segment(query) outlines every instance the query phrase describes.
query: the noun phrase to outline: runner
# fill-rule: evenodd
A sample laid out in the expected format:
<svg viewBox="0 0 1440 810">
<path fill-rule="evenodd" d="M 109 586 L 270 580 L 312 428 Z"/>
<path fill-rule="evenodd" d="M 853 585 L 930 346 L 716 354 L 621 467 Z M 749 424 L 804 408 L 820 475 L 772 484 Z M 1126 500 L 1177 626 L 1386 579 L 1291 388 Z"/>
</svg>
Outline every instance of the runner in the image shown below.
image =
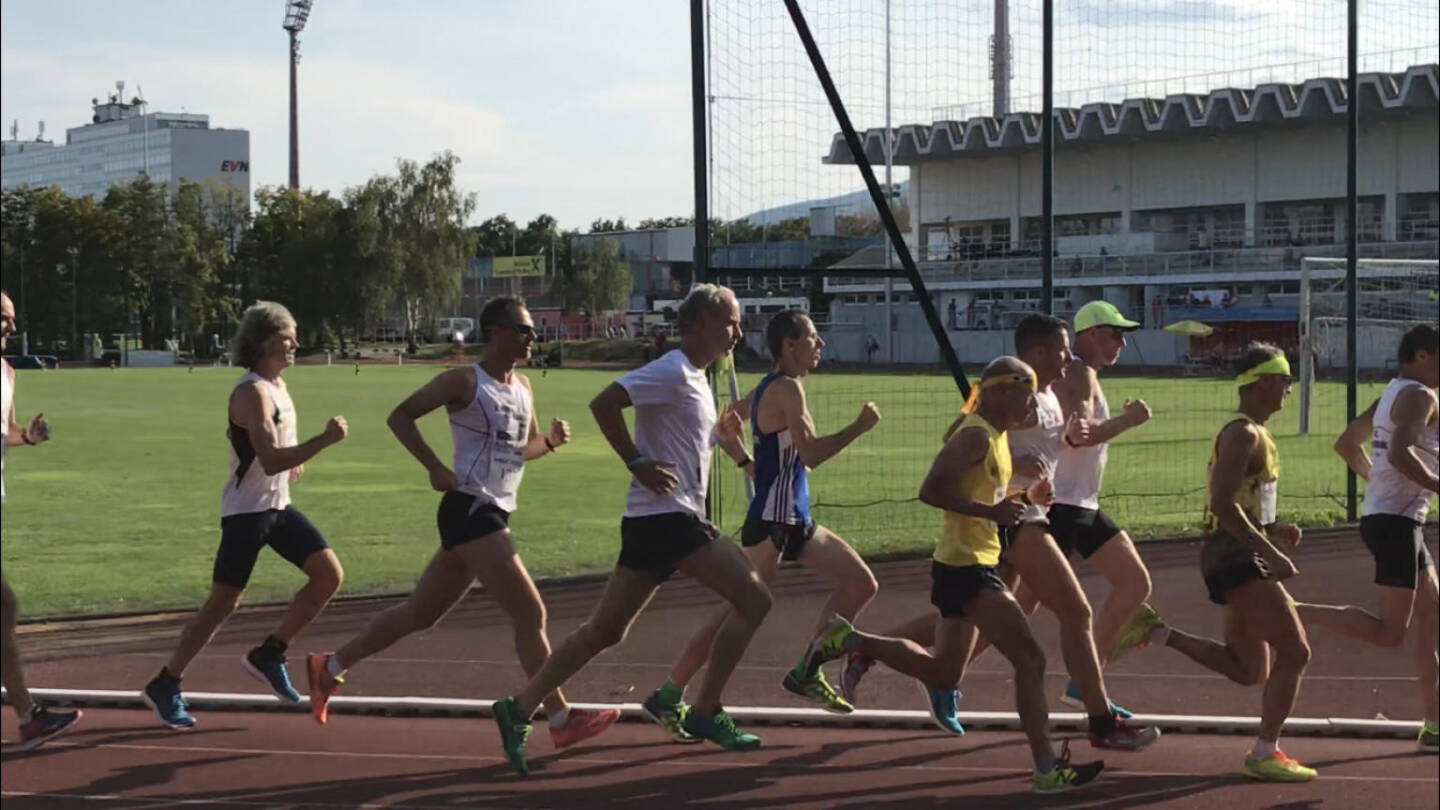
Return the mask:
<svg viewBox="0 0 1440 810">
<path fill-rule="evenodd" d="M 1027 491 L 1010 492 L 1011 460 L 1005 432 L 1035 419 L 1036 373 L 1016 357 L 1000 357 L 988 364 L 976 384 L 965 417 L 936 458 L 919 492 L 920 501 L 943 510 L 943 535 L 933 555 L 931 603 L 938 609 L 934 654 L 909 639 L 874 636 L 859 631 L 840 616 L 814 641 L 814 659 L 823 662 L 854 651 L 924 682 L 932 690 L 952 689 L 962 676 L 980 631 L 1014 666 L 1017 709 L 1034 761 L 1033 790 L 1044 793 L 1066 790 L 1093 781 L 1104 768 L 1103 762 L 1070 765 L 1068 744 L 1057 758 L 1048 735 L 1049 714 L 1043 688 L 1046 657 L 1033 636 L 1025 615 L 996 571 L 1002 548 L 996 527 L 1014 525 L 1031 503 L 1048 499 L 1048 482 L 1039 482 Z"/>
<path fill-rule="evenodd" d="M 0 570 L 0 605 L 3 609 L 3 680 L 9 702 L 20 724 L 21 748 L 29 752 L 72 727 L 82 716 L 82 711 L 59 711 L 50 709 L 32 697 L 26 685 L 15 630 L 19 612 L 17 597 Z M 5 502 L 3 475 L 4 458 L 11 446 L 34 446 L 50 440 L 50 429 L 42 414 L 37 414 L 26 427 L 16 421 L 14 411 L 15 372 L 8 362 L 0 359 L 0 411 L 0 506 Z M 0 291 L 0 349 L 4 349 L 15 329 L 16 315 L 13 304 L 7 293 Z"/>
<path fill-rule="evenodd" d="M 334 653 L 311 653 L 307 659 L 312 712 L 318 723 L 327 723 L 329 699 L 337 692 L 349 668 L 411 634 L 434 626 L 461 600 L 476 579 L 508 615 L 514 628 L 516 654 L 527 674 L 535 674 L 550 654 L 544 603 L 516 550 L 507 522 L 514 510 L 525 463 L 553 452 L 569 441 L 569 425 L 554 419 L 547 434 L 540 434 L 529 379 L 514 368 L 528 360 L 535 335 L 532 317 L 519 298 L 497 298 L 486 303 L 479 318 L 486 345 L 480 362 L 442 372 L 404 401 L 391 414 L 387 423 L 398 439 L 428 472 L 431 487 L 442 494 L 437 515 L 441 547 L 432 557 L 410 598 L 378 615 L 358 636 Z M 603 731 L 619 718 L 618 710 L 594 711 L 570 707 L 558 689 L 544 698 L 554 746 L 562 749 Z M 446 467 L 420 434 L 416 421 L 442 406 L 447 410 L 454 448 L 453 467 Z"/>
<path fill-rule="evenodd" d="M 1399 345 L 1400 374 L 1389 383 L 1381 398 L 1344 431 L 1334 448 L 1367 483 L 1360 527 L 1361 538 L 1376 560 L 1374 581 L 1378 587 L 1378 615 L 1359 607 L 1299 603 L 1296 608 L 1302 620 L 1379 647 L 1393 648 L 1403 645 L 1412 617 L 1417 625 L 1415 656 L 1424 722 L 1416 744 L 1427 753 L 1440 753 L 1440 728 L 1437 719 L 1437 640 L 1440 636 L 1436 567 L 1422 535 L 1429 501 L 1437 492 L 1437 423 L 1440 413 L 1435 390 L 1440 381 L 1440 336 L 1433 325 L 1420 325 L 1406 332 Z M 1369 438 L 1374 454 L 1368 457 L 1363 444 Z"/>
<path fill-rule="evenodd" d="M 1279 472 L 1278 451 L 1265 423 L 1282 408 L 1293 381 L 1289 364 L 1279 348 L 1265 343 L 1250 343 L 1238 361 L 1239 414 L 1224 425 L 1214 442 L 1208 473 L 1207 533 L 1201 555 L 1202 572 L 1211 601 L 1224 606 L 1225 642 L 1191 635 L 1157 622 L 1142 640 L 1175 649 L 1201 665 L 1242 685 L 1264 684 L 1259 735 L 1242 764 L 1242 773 L 1256 780 L 1283 782 L 1310 781 L 1317 773 L 1291 758 L 1278 747 L 1281 730 L 1293 707 L 1310 652 L 1305 630 L 1281 581 L 1299 573 L 1288 555 L 1300 544 L 1301 530 L 1293 524 L 1276 522 L 1276 490 Z"/>
<path fill-rule="evenodd" d="M 766 340 L 776 366 L 743 401 L 749 410 L 754 438 L 754 458 L 745 455 L 740 466 L 753 471 L 755 487 L 740 542 L 764 582 L 772 582 L 782 561 L 797 561 L 831 583 L 832 591 L 813 632 L 821 631 L 835 614 L 852 620 L 876 596 L 877 584 L 868 566 L 842 538 L 811 520 L 807 471 L 822 464 L 879 423 L 880 415 L 873 402 L 863 405 L 857 418 L 839 433 L 816 437 L 803 384 L 810 371 L 818 366 L 824 344 L 808 315 L 798 311 L 776 313 L 767 326 Z M 643 704 L 645 711 L 680 742 L 694 741 L 681 727 L 686 708 L 682 696 L 687 683 L 704 664 L 716 633 L 732 611 L 725 605 L 690 639 L 667 679 Z M 849 713 L 855 708 L 836 693 L 818 667 L 810 668 L 808 647 L 782 681 L 782 688 L 837 713 Z"/>
<path fill-rule="evenodd" d="M 733 408 L 718 416 L 704 369 L 730 352 L 741 338 L 739 305 L 731 290 L 703 283 L 692 289 L 678 311 L 681 346 L 606 387 L 590 405 L 602 432 L 633 476 L 621 529 L 621 552 L 601 600 L 586 623 L 565 639 L 519 693 L 496 701 L 493 708 L 505 756 L 522 776 L 529 772 L 523 749 L 530 730 L 529 720 L 545 696 L 566 682 L 600 652 L 623 641 L 629 627 L 663 583 L 677 568 L 728 601 L 734 610 L 715 636 L 699 696 L 682 720 L 683 730 L 729 749 L 759 748 L 759 737 L 740 731 L 721 705 L 721 691 L 771 605 L 771 595 L 747 557 L 703 517 L 712 443 L 719 437 L 738 455 L 744 450 L 736 444 L 744 426 Z M 634 440 L 627 428 L 623 409 L 636 408 Z"/>
<path fill-rule="evenodd" d="M 286 702 L 300 701 L 286 671 L 285 652 L 296 636 L 318 616 L 343 581 L 343 572 L 337 557 L 318 530 L 290 502 L 289 486 L 300 479 L 306 462 L 347 435 L 345 417 L 331 417 L 321 434 L 297 444 L 296 411 L 281 374 L 293 363 L 297 342 L 296 323 L 287 308 L 272 302 L 259 302 L 245 311 L 233 343 L 233 362 L 249 370 L 234 385 L 228 407 L 231 473 L 221 494 L 221 542 L 214 563 L 211 596 L 184 629 L 169 662 L 142 690 L 142 697 L 169 729 L 187 729 L 196 725 L 179 688 L 185 670 L 239 605 L 261 548 L 268 545 L 309 578 L 292 600 L 275 631 L 240 660 L 245 670 Z"/>
</svg>

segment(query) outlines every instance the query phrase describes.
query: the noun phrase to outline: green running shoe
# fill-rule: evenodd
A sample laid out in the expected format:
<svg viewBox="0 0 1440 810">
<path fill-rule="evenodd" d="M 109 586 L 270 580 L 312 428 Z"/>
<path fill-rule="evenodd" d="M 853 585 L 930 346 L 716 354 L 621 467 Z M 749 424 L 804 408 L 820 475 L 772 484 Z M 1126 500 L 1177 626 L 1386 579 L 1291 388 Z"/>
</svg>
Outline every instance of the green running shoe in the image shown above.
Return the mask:
<svg viewBox="0 0 1440 810">
<path fill-rule="evenodd" d="M 1117 659 L 1125 652 L 1133 648 L 1146 646 L 1151 632 L 1165 625 L 1153 608 L 1143 602 L 1135 613 L 1120 630 L 1115 647 L 1111 656 L 1112 661 Z"/>
<path fill-rule="evenodd" d="M 492 707 L 493 715 L 500 732 L 502 747 L 506 758 L 522 777 L 528 775 L 528 766 L 524 753 L 524 748 L 531 730 L 531 725 L 520 718 L 513 696 L 495 701 Z"/>
<path fill-rule="evenodd" d="M 801 676 L 793 669 L 788 671 L 781 684 L 786 691 L 798 696 L 817 703 L 826 711 L 838 714 L 851 714 L 855 707 L 838 694 L 825 678 L 823 672 L 816 670 L 815 677 L 808 680 L 801 680 Z"/>
<path fill-rule="evenodd" d="M 717 712 L 713 717 L 705 718 L 693 709 L 686 714 L 682 722 L 683 729 L 693 736 L 711 741 L 728 750 L 753 750 L 761 747 L 761 741 L 758 736 L 739 730 L 730 716 L 722 710 Z"/>
</svg>

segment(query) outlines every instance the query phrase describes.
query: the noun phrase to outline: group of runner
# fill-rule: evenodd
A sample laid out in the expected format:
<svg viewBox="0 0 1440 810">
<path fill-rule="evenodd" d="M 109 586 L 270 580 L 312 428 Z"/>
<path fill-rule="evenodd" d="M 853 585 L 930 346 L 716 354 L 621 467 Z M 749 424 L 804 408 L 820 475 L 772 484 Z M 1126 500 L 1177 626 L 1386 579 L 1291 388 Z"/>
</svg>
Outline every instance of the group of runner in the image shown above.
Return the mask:
<svg viewBox="0 0 1440 810">
<path fill-rule="evenodd" d="M 479 317 L 486 344 L 481 361 L 442 372 L 394 408 L 386 423 L 442 494 L 436 515 L 440 544 L 408 599 L 378 614 L 360 634 L 335 651 L 305 656 L 311 711 L 320 724 L 351 669 L 410 634 L 434 626 L 479 582 L 509 616 L 526 684 L 492 704 L 502 750 L 523 776 L 532 717 L 543 709 L 555 748 L 567 747 L 606 731 L 620 712 L 571 707 L 560 689 L 598 654 L 621 641 L 662 583 L 678 569 L 724 600 L 686 644 L 667 678 L 642 703 L 645 712 L 679 743 L 706 741 L 740 751 L 762 745 L 723 710 L 722 690 L 773 602 L 768 587 L 783 561 L 797 561 L 832 585 L 813 636 L 779 686 L 834 713 L 852 712 L 865 674 L 877 661 L 918 681 L 936 725 L 960 736 L 960 683 L 973 656 L 991 645 L 1014 667 L 1016 708 L 1032 752 L 1034 790 L 1055 793 L 1095 780 L 1104 762 L 1074 763 L 1049 740 L 1044 656 L 1027 618 L 1041 604 L 1057 617 L 1068 682 L 1059 700 L 1085 709 L 1093 748 L 1143 750 L 1161 736 L 1111 699 L 1102 668 L 1132 648 L 1167 646 L 1243 685 L 1264 684 L 1259 735 L 1242 760 L 1242 772 L 1261 781 L 1304 781 L 1316 775 L 1278 748 L 1309 654 L 1305 625 L 1321 626 L 1382 647 L 1398 646 L 1417 623 L 1416 657 L 1424 720 L 1419 746 L 1436 752 L 1437 572 L 1421 535 L 1427 504 L 1435 492 L 1440 346 L 1434 326 L 1412 328 L 1398 348 L 1400 371 L 1379 400 L 1336 441 L 1336 450 L 1368 483 L 1360 533 L 1376 560 L 1380 609 L 1295 603 L 1280 582 L 1299 573 L 1290 556 L 1301 540 L 1300 528 L 1277 520 L 1278 451 L 1265 423 L 1282 408 L 1292 383 L 1290 367 L 1278 347 L 1252 343 L 1237 361 L 1238 409 L 1213 440 L 1201 569 L 1211 600 L 1225 607 L 1224 641 L 1201 638 L 1167 625 L 1148 604 L 1150 578 L 1129 536 L 1099 506 L 1108 442 L 1151 418 L 1145 402 L 1130 399 L 1112 416 L 1097 375 L 1117 360 L 1136 324 L 1103 300 L 1082 306 L 1071 324 L 1048 315 L 1030 315 L 1014 330 L 1015 353 L 986 365 L 919 489 L 920 500 L 942 511 L 942 534 L 933 554 L 931 603 L 936 608 L 880 636 L 856 628 L 857 617 L 878 592 L 875 576 L 852 547 L 810 517 L 808 473 L 875 427 L 882 416 L 873 402 L 837 434 L 817 436 L 803 385 L 826 345 L 805 313 L 775 314 L 764 336 L 775 365 L 747 396 L 719 410 L 705 372 L 742 340 L 738 302 L 727 288 L 703 284 L 693 289 L 678 309 L 679 347 L 614 381 L 590 403 L 599 429 L 631 475 L 616 564 L 589 619 L 552 649 L 546 633 L 546 610 L 508 529 L 526 463 L 555 452 L 570 440 L 570 425 L 556 418 L 542 433 L 529 381 L 515 369 L 527 361 L 536 336 L 530 313 L 518 298 L 493 299 Z M 234 342 L 235 362 L 245 368 L 227 403 L 231 469 L 221 499 L 221 535 L 208 599 L 186 625 L 169 660 L 143 688 L 142 697 L 166 727 L 194 727 L 181 687 L 186 669 L 238 607 L 261 549 L 268 545 L 308 576 L 272 633 L 243 655 L 241 666 L 283 701 L 301 701 L 286 668 L 287 649 L 341 587 L 343 567 L 323 536 L 289 501 L 307 461 L 347 436 L 346 419 L 332 416 L 321 433 L 300 443 L 295 409 L 282 376 L 297 350 L 296 323 L 285 307 L 264 301 L 245 311 Z M 28 695 L 15 642 L 16 598 L 4 583 L 4 680 L 28 749 L 74 725 L 81 712 L 48 708 Z M 704 517 L 713 448 L 717 445 L 753 479 L 754 491 L 737 546 Z M 43 443 L 50 431 L 41 415 L 22 428 L 13 415 L 13 369 L 4 366 L 3 447 Z M 451 428 L 453 453 L 449 466 L 422 437 L 416 421 L 443 406 Z M 1112 586 L 1097 616 L 1070 564 L 1076 553 Z M 822 665 L 843 658 L 838 691 L 824 676 Z M 14 330 L 14 308 L 4 296 L 3 337 Z M 706 673 L 690 702 L 685 690 L 702 667 Z M 624 409 L 635 409 L 633 434 Z"/>
</svg>

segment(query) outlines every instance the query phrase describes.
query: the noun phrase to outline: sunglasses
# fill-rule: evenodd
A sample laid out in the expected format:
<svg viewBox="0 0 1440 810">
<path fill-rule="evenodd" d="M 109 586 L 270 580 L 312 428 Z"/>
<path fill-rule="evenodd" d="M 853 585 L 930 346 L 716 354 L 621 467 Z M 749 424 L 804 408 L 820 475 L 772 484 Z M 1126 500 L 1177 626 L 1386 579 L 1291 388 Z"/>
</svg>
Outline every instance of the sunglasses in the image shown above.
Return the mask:
<svg viewBox="0 0 1440 810">
<path fill-rule="evenodd" d="M 533 325 L 517 322 L 504 322 L 498 325 L 512 328 L 519 336 L 534 339 L 537 334 Z"/>
</svg>

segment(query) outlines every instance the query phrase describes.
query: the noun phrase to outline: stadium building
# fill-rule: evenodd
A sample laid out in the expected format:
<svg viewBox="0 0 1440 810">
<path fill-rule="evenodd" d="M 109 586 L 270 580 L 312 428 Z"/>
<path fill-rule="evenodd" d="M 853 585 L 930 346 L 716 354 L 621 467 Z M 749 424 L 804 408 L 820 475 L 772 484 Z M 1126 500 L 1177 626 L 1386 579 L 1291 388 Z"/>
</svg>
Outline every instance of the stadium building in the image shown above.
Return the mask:
<svg viewBox="0 0 1440 810">
<path fill-rule="evenodd" d="M 35 140 L 18 140 L 18 125 L 13 126 L 0 158 L 0 186 L 7 190 L 24 185 L 35 187 L 58 186 L 66 195 L 103 197 L 112 184 L 146 174 L 173 189 L 180 180 L 225 182 L 240 188 L 247 205 L 250 197 L 249 131 L 241 129 L 211 128 L 208 115 L 182 113 L 148 112 L 147 103 L 137 97 L 126 103 L 117 91 L 104 101 L 93 100 L 92 123 L 67 129 L 65 143 L 58 145 L 43 139 L 43 128 Z"/>
<path fill-rule="evenodd" d="M 1056 110 L 1054 312 L 1066 316 L 1089 300 L 1103 297 L 1143 324 L 1121 362 L 1148 365 L 1181 365 L 1232 349 L 1224 343 L 1260 335 L 1294 346 L 1304 258 L 1345 255 L 1347 102 L 1343 80 L 1319 78 L 1295 85 L 1275 84 Z M 912 251 L 962 361 L 982 362 L 1008 349 L 1007 334 L 1024 314 L 1040 309 L 1041 287 L 1039 253 L 1041 198 L 1040 115 L 1015 112 L 1004 116 L 898 126 L 892 141 L 892 162 L 911 169 L 906 190 Z M 1394 259 L 1436 259 L 1440 221 L 1440 133 L 1437 129 L 1440 70 L 1433 63 L 1392 74 L 1360 75 L 1359 256 Z M 886 334 L 883 280 L 830 276 L 824 290 L 834 295 L 826 335 L 834 359 L 864 362 L 869 338 Z M 894 362 L 939 362 L 939 353 L 907 284 L 899 280 L 890 310 Z M 1217 326 L 1215 338 L 1190 344 L 1159 328 L 1190 317 Z M 1436 318 L 1433 289 L 1421 292 L 1403 318 Z M 855 252 L 841 263 L 854 267 L 884 267 L 883 247 Z M 867 157 L 876 165 L 885 163 L 883 129 L 862 134 Z M 823 160 L 831 164 L 854 164 L 844 138 L 837 134 Z M 1384 356 L 1365 357 L 1362 365 L 1384 364 Z"/>
</svg>

